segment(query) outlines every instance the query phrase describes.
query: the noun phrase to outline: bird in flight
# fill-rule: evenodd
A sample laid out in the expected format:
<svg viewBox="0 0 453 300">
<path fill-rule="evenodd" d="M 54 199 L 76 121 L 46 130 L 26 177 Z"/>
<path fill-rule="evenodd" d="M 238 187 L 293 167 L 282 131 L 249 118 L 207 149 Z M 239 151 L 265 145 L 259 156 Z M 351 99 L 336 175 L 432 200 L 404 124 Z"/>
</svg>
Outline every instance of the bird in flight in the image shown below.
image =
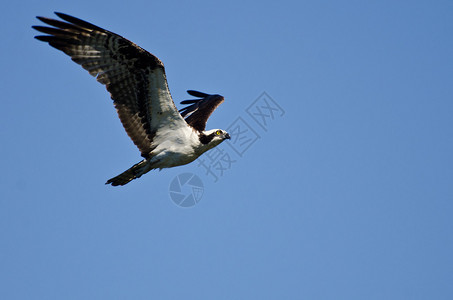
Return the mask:
<svg viewBox="0 0 453 300">
<path fill-rule="evenodd" d="M 216 108 L 224 101 L 224 97 L 216 94 L 212 95 L 188 89 L 188 94 L 198 99 L 186 100 L 180 104 L 189 105 L 178 111 L 172 99 L 167 83 L 164 65 L 157 57 L 119 35 L 82 20 L 66 14 L 54 13 L 63 20 L 58 20 L 42 17 L 36 17 L 49 26 L 32 26 L 37 30 L 47 35 L 34 36 L 39 40 L 44 42 L 70 56 L 73 61 L 80 65 L 105 86 L 110 95 L 119 117 L 127 133 L 141 153 L 143 160 L 117 176 L 110 179 L 105 183 L 114 186 L 122 186 L 154 169 L 169 168 L 187 164 L 193 161 L 205 152 L 217 146 L 231 136 L 223 129 L 205 130 L 207 120 Z"/>
</svg>

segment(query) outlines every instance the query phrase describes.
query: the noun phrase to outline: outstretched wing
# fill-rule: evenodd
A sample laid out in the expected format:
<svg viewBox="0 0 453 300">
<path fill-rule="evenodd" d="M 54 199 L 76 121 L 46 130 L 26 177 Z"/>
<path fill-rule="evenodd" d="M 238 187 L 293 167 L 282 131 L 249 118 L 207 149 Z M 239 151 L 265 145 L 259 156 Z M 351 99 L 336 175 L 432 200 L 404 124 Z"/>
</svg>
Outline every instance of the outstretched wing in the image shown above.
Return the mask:
<svg viewBox="0 0 453 300">
<path fill-rule="evenodd" d="M 35 36 L 38 40 L 46 42 L 51 46 L 69 55 L 73 61 L 80 65 L 105 86 L 110 93 L 120 119 L 127 133 L 145 158 L 154 148 L 153 139 L 158 129 L 164 123 L 182 126 L 186 125 L 184 119 L 179 113 L 174 104 L 169 91 L 163 63 L 156 57 L 123 37 L 82 20 L 62 13 L 54 13 L 66 22 L 42 17 L 36 17 L 41 21 L 53 27 L 39 26 L 33 26 L 33 28 L 48 35 Z"/>
<path fill-rule="evenodd" d="M 185 100 L 180 103 L 183 104 L 192 104 L 180 110 L 182 117 L 184 117 L 187 123 L 194 128 L 199 131 L 204 131 L 208 119 L 213 112 L 220 104 L 224 102 L 224 97 L 216 94 L 212 95 L 192 90 L 187 90 L 188 94 L 195 97 L 199 97 L 202 99 Z"/>
</svg>

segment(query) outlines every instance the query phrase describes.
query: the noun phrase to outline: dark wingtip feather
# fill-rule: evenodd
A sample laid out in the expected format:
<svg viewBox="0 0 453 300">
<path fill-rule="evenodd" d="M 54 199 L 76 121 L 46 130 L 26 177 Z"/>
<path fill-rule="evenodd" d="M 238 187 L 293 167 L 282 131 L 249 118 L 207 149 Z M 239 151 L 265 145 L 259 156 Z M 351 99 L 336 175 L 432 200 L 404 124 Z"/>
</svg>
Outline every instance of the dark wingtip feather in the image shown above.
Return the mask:
<svg viewBox="0 0 453 300">
<path fill-rule="evenodd" d="M 38 15 L 37 19 L 48 25 L 61 29 L 65 30 L 66 29 L 78 31 L 89 32 L 89 30 L 76 25 L 58 20 L 53 19 L 44 17 L 39 17 Z"/>
<path fill-rule="evenodd" d="M 39 35 L 41 36 L 35 36 L 34 38 L 41 41 L 46 42 L 50 42 L 51 38 L 51 36 L 45 36 Z"/>
<path fill-rule="evenodd" d="M 47 24 L 52 25 L 52 23 L 56 21 L 56 20 L 49 18 L 40 16 L 36 16 L 36 18 L 42 22 Z"/>
<path fill-rule="evenodd" d="M 52 35 L 56 35 L 64 33 L 64 32 L 62 30 L 54 28 L 42 26 L 32 26 L 32 28 L 38 31 L 43 33 Z M 69 34 L 67 33 L 65 33 L 65 34 Z"/>
<path fill-rule="evenodd" d="M 36 16 L 37 19 L 44 22 L 44 20 L 45 20 L 48 18 L 40 16 Z"/>
<path fill-rule="evenodd" d="M 59 12 L 54 12 L 57 16 L 66 21 L 75 25 L 90 29 L 99 30 L 104 31 L 104 29 L 97 26 L 93 24 L 75 17 Z"/>
<path fill-rule="evenodd" d="M 210 95 L 202 92 L 201 92 L 193 90 L 187 90 L 187 93 L 192 96 L 197 97 L 203 98 L 208 96 Z"/>
<path fill-rule="evenodd" d="M 62 19 L 69 22 L 74 23 L 69 20 L 81 20 L 77 18 L 61 12 L 56 12 L 56 11 L 53 13 Z"/>
<path fill-rule="evenodd" d="M 48 24 L 54 26 L 50 23 L 53 23 L 51 22 L 56 20 L 54 20 L 49 18 L 38 16 L 36 16 L 37 19 L 42 22 L 46 24 Z"/>
<path fill-rule="evenodd" d="M 179 103 L 181 104 L 192 104 L 200 101 L 202 101 L 198 99 L 195 99 L 191 100 L 184 100 Z"/>
</svg>

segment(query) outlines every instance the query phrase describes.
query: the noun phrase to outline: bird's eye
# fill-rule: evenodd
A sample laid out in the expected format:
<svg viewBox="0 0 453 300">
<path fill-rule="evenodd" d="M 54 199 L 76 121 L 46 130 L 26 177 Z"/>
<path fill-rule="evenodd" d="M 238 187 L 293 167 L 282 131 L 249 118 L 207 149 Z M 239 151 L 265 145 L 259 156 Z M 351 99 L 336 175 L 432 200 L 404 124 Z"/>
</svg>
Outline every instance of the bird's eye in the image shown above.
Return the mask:
<svg viewBox="0 0 453 300">
<path fill-rule="evenodd" d="M 219 130 L 217 130 L 216 133 L 216 135 L 220 135 L 223 133 Z"/>
</svg>

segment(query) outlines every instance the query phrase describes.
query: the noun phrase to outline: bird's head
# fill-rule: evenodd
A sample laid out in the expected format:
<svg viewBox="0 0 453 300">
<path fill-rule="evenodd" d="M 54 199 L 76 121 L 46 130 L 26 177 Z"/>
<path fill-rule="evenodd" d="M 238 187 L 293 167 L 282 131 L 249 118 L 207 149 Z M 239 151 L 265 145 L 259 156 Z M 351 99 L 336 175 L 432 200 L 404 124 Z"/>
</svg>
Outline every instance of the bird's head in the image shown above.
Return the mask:
<svg viewBox="0 0 453 300">
<path fill-rule="evenodd" d="M 229 134 L 229 133 L 224 130 L 220 129 L 214 129 L 210 130 L 204 131 L 200 134 L 200 141 L 202 144 L 209 145 L 209 148 L 215 147 L 225 140 L 231 138 Z"/>
</svg>

